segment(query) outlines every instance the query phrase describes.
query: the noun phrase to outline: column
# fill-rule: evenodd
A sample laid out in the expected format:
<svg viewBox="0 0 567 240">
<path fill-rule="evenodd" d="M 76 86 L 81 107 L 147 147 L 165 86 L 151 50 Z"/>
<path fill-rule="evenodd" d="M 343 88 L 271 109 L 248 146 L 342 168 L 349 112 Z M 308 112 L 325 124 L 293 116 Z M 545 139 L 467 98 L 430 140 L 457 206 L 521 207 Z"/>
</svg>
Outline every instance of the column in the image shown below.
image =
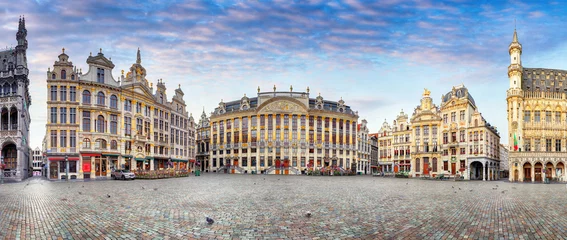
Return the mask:
<svg viewBox="0 0 567 240">
<path fill-rule="evenodd" d="M 482 169 L 483 175 L 482 173 L 483 177 L 483 181 L 486 181 L 486 175 L 485 173 L 486 169 L 486 165 L 483 161 L 482 163 Z"/>
<path fill-rule="evenodd" d="M 533 163 L 531 163 L 531 177 L 532 183 L 535 182 L 535 164 Z"/>
</svg>

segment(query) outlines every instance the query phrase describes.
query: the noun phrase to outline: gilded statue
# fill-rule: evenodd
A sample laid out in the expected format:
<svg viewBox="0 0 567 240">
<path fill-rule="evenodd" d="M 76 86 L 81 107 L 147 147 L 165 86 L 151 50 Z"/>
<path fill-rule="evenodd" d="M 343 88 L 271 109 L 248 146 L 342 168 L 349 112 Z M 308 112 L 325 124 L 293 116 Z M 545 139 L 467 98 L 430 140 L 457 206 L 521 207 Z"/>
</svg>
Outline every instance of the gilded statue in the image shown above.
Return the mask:
<svg viewBox="0 0 567 240">
<path fill-rule="evenodd" d="M 431 92 L 426 88 L 424 88 L 424 91 L 423 96 L 425 97 L 429 97 Z"/>
</svg>

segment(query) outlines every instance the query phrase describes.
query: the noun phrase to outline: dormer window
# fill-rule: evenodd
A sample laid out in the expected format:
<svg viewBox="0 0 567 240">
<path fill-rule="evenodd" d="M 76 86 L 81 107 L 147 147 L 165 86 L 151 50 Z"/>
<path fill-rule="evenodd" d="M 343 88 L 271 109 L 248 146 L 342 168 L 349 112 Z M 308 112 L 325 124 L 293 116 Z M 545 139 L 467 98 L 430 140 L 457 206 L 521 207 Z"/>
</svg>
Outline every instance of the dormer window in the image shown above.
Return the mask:
<svg viewBox="0 0 567 240">
<path fill-rule="evenodd" d="M 97 69 L 97 82 L 100 83 L 104 83 L 104 69 L 98 68 Z"/>
<path fill-rule="evenodd" d="M 61 70 L 61 79 L 66 79 L 66 71 L 65 70 Z"/>
<path fill-rule="evenodd" d="M 71 75 L 71 80 L 75 80 L 75 75 L 73 75 L 75 74 Z"/>
<path fill-rule="evenodd" d="M 56 76 L 53 72 L 52 77 L 53 81 L 56 77 Z"/>
</svg>

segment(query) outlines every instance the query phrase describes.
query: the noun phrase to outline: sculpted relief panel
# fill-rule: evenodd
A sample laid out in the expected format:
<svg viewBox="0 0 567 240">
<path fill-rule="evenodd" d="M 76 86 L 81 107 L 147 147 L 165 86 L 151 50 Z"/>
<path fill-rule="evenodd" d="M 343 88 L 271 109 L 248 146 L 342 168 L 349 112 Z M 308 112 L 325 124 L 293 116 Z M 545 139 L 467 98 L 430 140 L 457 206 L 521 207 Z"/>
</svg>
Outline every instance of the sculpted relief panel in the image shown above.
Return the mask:
<svg viewBox="0 0 567 240">
<path fill-rule="evenodd" d="M 304 108 L 296 103 L 288 101 L 282 100 L 280 101 L 276 101 L 268 104 L 262 108 L 259 112 L 281 112 L 285 113 L 302 112 L 306 112 Z"/>
</svg>

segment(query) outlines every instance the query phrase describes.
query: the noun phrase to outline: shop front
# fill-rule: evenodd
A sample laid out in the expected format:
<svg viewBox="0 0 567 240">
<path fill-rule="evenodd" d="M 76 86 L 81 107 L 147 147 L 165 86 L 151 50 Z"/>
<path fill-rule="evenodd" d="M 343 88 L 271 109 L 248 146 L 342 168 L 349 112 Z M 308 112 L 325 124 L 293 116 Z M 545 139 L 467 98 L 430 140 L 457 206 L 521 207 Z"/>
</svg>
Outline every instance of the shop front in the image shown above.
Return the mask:
<svg viewBox="0 0 567 240">
<path fill-rule="evenodd" d="M 54 180 L 59 179 L 78 179 L 78 169 L 77 165 L 80 158 L 75 155 L 73 156 L 67 156 L 67 160 L 64 156 L 53 156 L 47 157 L 49 166 L 49 178 Z"/>
</svg>

